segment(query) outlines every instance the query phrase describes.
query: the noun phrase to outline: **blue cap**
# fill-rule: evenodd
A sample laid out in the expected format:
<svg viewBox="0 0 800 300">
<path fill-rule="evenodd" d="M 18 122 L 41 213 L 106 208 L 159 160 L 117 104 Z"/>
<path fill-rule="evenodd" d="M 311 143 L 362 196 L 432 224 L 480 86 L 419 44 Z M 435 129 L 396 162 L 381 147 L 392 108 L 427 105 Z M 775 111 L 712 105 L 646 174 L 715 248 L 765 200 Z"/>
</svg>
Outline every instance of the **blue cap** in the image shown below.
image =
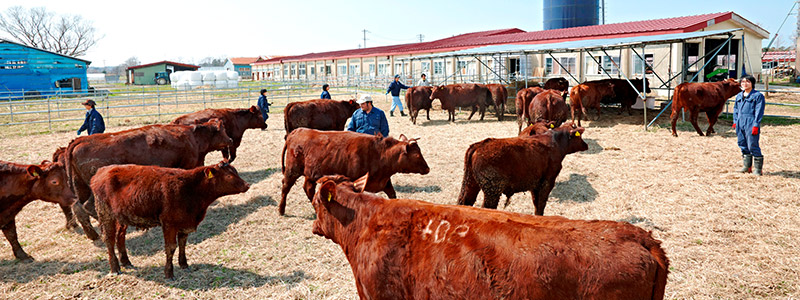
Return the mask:
<svg viewBox="0 0 800 300">
<path fill-rule="evenodd" d="M 395 75 L 394 78 L 400 78 L 400 77 L 399 73 L 398 75 Z"/>
</svg>

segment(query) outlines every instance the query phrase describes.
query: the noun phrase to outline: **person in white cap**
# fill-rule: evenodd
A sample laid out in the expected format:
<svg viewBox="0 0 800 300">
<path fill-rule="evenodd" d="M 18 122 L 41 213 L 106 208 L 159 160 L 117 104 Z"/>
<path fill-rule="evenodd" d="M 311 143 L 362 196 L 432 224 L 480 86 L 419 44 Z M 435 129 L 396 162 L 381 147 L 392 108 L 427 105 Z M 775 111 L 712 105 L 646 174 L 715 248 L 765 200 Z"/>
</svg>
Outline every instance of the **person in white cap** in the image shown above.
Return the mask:
<svg viewBox="0 0 800 300">
<path fill-rule="evenodd" d="M 373 102 L 371 96 L 367 95 L 362 95 L 357 102 L 360 106 L 360 108 L 354 112 L 346 130 L 373 135 L 379 132 L 384 137 L 388 137 L 389 131 L 388 121 L 383 111 L 373 106 Z"/>
</svg>

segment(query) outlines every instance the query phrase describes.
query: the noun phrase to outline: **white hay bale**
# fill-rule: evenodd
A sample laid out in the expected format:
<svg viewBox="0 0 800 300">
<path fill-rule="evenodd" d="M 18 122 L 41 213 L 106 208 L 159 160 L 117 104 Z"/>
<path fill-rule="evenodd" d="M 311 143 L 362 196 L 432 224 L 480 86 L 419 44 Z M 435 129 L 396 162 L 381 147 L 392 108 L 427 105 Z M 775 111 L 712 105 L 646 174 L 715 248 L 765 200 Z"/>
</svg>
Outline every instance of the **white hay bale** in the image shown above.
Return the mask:
<svg viewBox="0 0 800 300">
<path fill-rule="evenodd" d="M 197 71 L 185 71 L 187 72 L 182 79 L 184 79 L 188 81 L 201 81 L 202 79 L 202 73 L 201 73 Z"/>
<path fill-rule="evenodd" d="M 226 71 L 215 71 L 214 73 L 216 77 L 216 81 L 226 81 L 228 80 L 228 76 Z"/>
<path fill-rule="evenodd" d="M 238 81 L 236 80 L 228 80 L 227 83 L 227 88 L 237 88 L 238 86 Z"/>
<path fill-rule="evenodd" d="M 216 80 L 216 76 L 214 72 L 212 71 L 202 71 L 202 81 L 207 82 L 212 82 Z"/>
<path fill-rule="evenodd" d="M 227 71 L 227 74 L 228 80 L 237 80 L 238 82 L 240 75 L 239 77 L 239 73 L 235 71 Z"/>
</svg>

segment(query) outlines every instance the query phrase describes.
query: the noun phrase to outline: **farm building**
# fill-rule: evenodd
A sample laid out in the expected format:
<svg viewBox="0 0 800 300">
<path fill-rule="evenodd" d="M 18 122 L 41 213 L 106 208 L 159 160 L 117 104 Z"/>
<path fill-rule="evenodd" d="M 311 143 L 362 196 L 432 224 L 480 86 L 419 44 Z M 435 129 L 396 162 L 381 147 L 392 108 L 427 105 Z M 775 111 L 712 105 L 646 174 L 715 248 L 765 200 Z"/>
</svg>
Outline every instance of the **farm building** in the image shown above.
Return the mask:
<svg viewBox="0 0 800 300">
<path fill-rule="evenodd" d="M 168 61 L 162 61 L 158 62 L 128 67 L 126 70 L 127 82 L 128 84 L 143 85 L 148 85 L 155 84 L 155 78 L 159 72 L 166 72 L 167 76 L 173 72 L 182 71 L 196 71 L 201 67 L 199 66 Z"/>
<path fill-rule="evenodd" d="M 26 95 L 41 95 L 88 90 L 87 66 L 92 62 L 44 50 L 5 40 L 0 40 L 0 98 L 19 97 Z"/>
<path fill-rule="evenodd" d="M 253 79 L 253 75 L 251 67 L 251 64 L 260 61 L 265 60 L 261 57 L 236 57 L 228 59 L 234 65 L 234 71 L 238 72 L 241 79 L 245 79 L 248 80 Z"/>
<path fill-rule="evenodd" d="M 690 16 L 527 32 L 516 28 L 468 33 L 429 42 L 315 53 L 277 58 L 253 63 L 254 77 L 266 80 L 324 80 L 341 84 L 374 80 L 383 83 L 395 74 L 403 75 L 407 83 L 425 73 L 430 81 L 437 83 L 449 83 L 465 81 L 502 81 L 524 76 L 529 78 L 566 77 L 574 84 L 578 81 L 600 79 L 606 76 L 622 77 L 621 73 L 642 76 L 642 60 L 649 66 L 647 73 L 676 74 L 686 67 L 682 78 L 674 78 L 675 82 L 687 81 L 696 76 L 698 81 L 707 81 L 706 76 L 721 66 L 728 68 L 730 76 L 739 77 L 743 71 L 759 77 L 761 70 L 761 40 L 768 37 L 767 31 L 733 12 L 723 12 Z M 602 46 L 560 52 L 546 46 L 573 41 L 595 41 L 642 37 L 661 36 L 718 31 L 719 35 L 696 35 L 678 40 L 665 40 L 661 45 L 650 47 L 643 54 L 628 49 L 616 49 L 610 52 L 603 50 Z M 543 50 L 536 54 L 482 53 L 460 58 L 442 54 L 494 45 L 536 45 Z"/>
</svg>

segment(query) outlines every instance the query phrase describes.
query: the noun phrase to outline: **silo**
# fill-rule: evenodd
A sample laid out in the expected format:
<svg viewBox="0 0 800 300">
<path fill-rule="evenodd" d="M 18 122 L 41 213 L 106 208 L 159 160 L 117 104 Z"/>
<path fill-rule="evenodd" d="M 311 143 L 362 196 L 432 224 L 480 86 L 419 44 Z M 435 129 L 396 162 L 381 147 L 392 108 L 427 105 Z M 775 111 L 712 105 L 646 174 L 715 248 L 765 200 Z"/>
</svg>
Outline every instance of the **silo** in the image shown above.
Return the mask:
<svg viewBox="0 0 800 300">
<path fill-rule="evenodd" d="M 583 26 L 599 25 L 599 0 L 544 0 L 543 6 L 544 10 L 543 16 L 544 24 L 544 30 L 556 29 Z"/>
</svg>

